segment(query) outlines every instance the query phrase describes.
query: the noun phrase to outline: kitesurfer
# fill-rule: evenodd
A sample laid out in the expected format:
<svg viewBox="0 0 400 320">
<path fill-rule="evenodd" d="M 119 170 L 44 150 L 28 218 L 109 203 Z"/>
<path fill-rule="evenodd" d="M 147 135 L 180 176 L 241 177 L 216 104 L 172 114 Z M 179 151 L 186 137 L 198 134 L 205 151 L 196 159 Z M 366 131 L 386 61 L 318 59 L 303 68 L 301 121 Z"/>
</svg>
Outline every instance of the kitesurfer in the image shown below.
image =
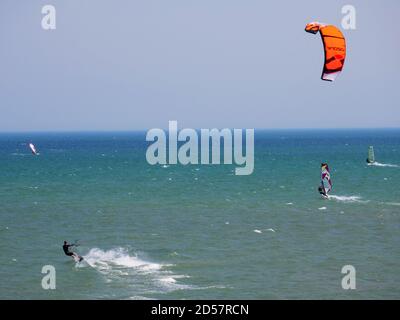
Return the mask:
<svg viewBox="0 0 400 320">
<path fill-rule="evenodd" d="M 66 241 L 64 241 L 63 250 L 64 252 L 67 256 L 78 257 L 80 256 L 75 253 L 70 251 L 70 247 L 72 247 L 76 245 L 74 244 L 68 244 L 68 242 Z"/>
</svg>

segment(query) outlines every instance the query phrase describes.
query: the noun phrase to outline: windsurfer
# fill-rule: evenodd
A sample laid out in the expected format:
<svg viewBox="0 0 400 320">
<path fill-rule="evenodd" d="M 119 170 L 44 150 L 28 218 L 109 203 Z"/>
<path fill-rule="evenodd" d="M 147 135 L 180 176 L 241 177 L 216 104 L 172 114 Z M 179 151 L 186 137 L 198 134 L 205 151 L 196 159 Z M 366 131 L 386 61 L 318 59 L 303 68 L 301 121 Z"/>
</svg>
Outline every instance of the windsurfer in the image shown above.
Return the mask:
<svg viewBox="0 0 400 320">
<path fill-rule="evenodd" d="M 318 189 L 319 193 L 322 195 L 326 196 L 326 193 L 323 187 L 321 186 L 319 186 Z"/>
<path fill-rule="evenodd" d="M 332 183 L 330 177 L 329 168 L 327 163 L 321 163 L 321 184 L 318 188 L 319 193 L 324 197 L 322 198 L 328 198 L 328 193 L 331 191 L 332 187 Z"/>
</svg>

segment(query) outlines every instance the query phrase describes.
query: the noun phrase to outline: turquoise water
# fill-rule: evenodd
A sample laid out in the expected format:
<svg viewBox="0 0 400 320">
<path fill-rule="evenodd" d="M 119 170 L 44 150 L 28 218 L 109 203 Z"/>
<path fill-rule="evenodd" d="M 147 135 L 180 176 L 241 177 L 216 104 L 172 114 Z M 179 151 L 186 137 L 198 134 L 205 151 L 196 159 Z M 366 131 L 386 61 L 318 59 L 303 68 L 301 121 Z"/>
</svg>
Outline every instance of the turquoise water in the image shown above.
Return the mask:
<svg viewBox="0 0 400 320">
<path fill-rule="evenodd" d="M 326 299 L 365 299 L 400 298 L 400 166 L 400 130 L 300 130 L 282 131 L 256 131 L 254 174 L 247 176 L 234 176 L 232 165 L 209 166 L 203 165 L 150 166 L 145 159 L 145 133 L 66 133 L 0 134 L 0 299 Z M 333 183 L 333 199 L 323 201 L 315 191 L 319 183 L 319 166 L 322 161 L 329 162 Z M 62 240 L 79 241 L 78 251 L 86 260 L 78 265 L 62 253 Z M 350 264 L 356 268 L 356 290 L 342 290 L 342 266 Z M 43 265 L 53 265 L 56 270 L 56 290 L 44 290 L 41 286 Z M 374 146 L 378 166 L 367 166 L 365 161 L 369 144 Z M 25 144 L 32 140 L 41 154 L 36 157 L 31 155 Z"/>
</svg>

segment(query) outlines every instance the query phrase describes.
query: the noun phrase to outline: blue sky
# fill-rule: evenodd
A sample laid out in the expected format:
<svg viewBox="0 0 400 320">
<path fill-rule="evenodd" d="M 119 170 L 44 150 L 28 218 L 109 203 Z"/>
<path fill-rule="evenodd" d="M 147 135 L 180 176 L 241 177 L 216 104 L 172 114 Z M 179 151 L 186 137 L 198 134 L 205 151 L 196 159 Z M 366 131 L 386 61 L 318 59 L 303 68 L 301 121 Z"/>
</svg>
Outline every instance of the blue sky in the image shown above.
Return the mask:
<svg viewBox="0 0 400 320">
<path fill-rule="evenodd" d="M 399 59 L 400 55 L 399 27 L 400 1 L 339 1 L 191 0 L 126 1 L 70 0 L 23 1 L 1 0 L 0 5 L 0 131 L 131 130 L 168 126 L 168 120 L 178 120 L 179 127 L 206 128 L 218 127 L 239 128 L 399 127 L 400 119 Z M 356 9 L 356 30 L 343 30 L 347 41 L 348 53 L 344 70 L 334 83 L 320 81 L 323 59 L 321 37 L 304 32 L 305 23 L 316 20 L 341 26 L 341 7 L 351 3 Z M 53 4 L 57 11 L 57 30 L 46 31 L 41 28 L 41 9 L 44 4 Z"/>
</svg>

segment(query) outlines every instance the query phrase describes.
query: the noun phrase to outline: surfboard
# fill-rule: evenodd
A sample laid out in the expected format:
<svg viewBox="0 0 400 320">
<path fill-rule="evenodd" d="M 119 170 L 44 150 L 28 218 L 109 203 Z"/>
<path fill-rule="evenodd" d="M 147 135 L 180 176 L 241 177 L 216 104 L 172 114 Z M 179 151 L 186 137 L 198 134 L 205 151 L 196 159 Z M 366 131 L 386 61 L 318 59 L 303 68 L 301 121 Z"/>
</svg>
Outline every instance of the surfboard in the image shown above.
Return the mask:
<svg viewBox="0 0 400 320">
<path fill-rule="evenodd" d="M 322 199 L 329 199 L 329 197 L 330 196 L 326 195 L 321 194 Z"/>
<path fill-rule="evenodd" d="M 75 261 L 75 262 L 79 262 L 83 260 L 83 257 L 76 254 L 75 254 L 72 256 Z"/>
</svg>

